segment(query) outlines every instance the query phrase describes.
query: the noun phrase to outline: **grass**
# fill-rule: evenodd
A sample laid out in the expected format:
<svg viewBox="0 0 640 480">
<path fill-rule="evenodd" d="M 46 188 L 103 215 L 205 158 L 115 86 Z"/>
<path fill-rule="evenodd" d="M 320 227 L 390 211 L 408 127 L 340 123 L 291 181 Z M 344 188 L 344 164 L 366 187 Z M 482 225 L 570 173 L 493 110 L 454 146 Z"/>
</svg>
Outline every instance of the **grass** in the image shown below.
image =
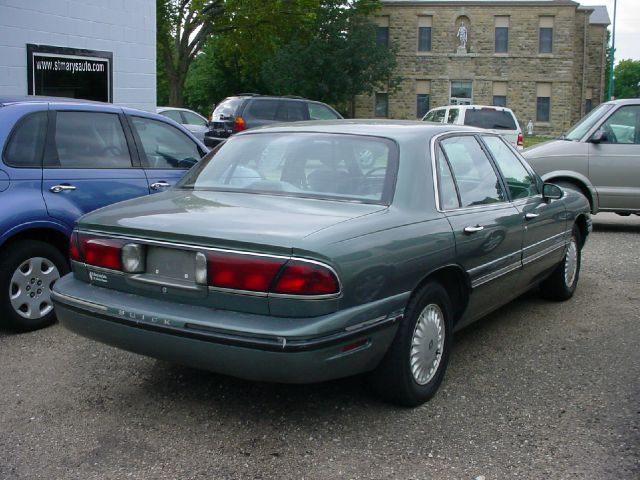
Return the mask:
<svg viewBox="0 0 640 480">
<path fill-rule="evenodd" d="M 550 137 L 533 135 L 534 136 L 525 136 L 524 139 L 524 148 L 527 148 L 537 144 L 540 143 L 550 140 Z"/>
</svg>

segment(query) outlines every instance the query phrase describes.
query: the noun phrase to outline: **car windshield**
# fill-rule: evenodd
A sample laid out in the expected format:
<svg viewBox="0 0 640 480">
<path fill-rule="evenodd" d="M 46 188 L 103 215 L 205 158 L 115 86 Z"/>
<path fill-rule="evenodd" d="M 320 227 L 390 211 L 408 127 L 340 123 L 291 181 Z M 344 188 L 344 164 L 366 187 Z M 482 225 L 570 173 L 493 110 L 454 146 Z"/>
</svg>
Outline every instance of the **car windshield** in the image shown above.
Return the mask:
<svg viewBox="0 0 640 480">
<path fill-rule="evenodd" d="M 177 187 L 198 190 L 236 191 L 329 199 L 353 200 L 368 203 L 389 203 L 393 192 L 397 167 L 397 147 L 394 142 L 384 138 L 356 135 L 289 132 L 285 133 L 258 133 L 241 135 L 233 138 L 207 156 L 183 178 Z"/>
<path fill-rule="evenodd" d="M 605 114 L 613 108 L 613 104 L 601 104 L 584 117 L 560 138 L 573 141 L 579 141 Z"/>
<path fill-rule="evenodd" d="M 480 109 L 468 109 L 465 115 L 464 124 L 481 128 L 489 129 L 512 130 L 517 130 L 516 124 L 513 116 L 508 111 L 492 109 L 493 108 L 482 108 Z"/>
</svg>

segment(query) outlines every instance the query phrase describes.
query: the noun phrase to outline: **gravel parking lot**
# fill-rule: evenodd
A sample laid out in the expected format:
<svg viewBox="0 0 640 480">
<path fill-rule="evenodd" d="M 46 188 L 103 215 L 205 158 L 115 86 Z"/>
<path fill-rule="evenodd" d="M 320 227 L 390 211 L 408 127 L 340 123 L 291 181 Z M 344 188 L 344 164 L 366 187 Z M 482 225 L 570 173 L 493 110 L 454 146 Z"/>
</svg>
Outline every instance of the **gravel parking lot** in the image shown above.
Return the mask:
<svg viewBox="0 0 640 480">
<path fill-rule="evenodd" d="M 583 253 L 582 273 L 577 293 L 569 303 L 549 303 L 532 292 L 458 334 L 449 369 L 439 393 L 432 401 L 416 409 L 403 409 L 381 403 L 369 393 L 364 379 L 354 378 L 306 387 L 251 383 L 156 361 L 118 350 L 78 337 L 58 326 L 21 336 L 0 331 L 0 479 L 227 479 L 307 478 L 492 479 L 523 478 L 640 479 L 640 218 L 601 214 L 594 217 L 595 230 Z"/>
</svg>

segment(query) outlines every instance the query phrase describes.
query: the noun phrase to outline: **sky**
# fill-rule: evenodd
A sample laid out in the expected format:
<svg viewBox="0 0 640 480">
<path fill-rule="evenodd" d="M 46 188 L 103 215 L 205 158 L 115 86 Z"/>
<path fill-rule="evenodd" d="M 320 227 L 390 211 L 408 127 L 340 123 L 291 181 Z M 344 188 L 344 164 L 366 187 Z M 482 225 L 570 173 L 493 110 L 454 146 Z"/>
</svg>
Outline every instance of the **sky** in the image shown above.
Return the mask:
<svg viewBox="0 0 640 480">
<path fill-rule="evenodd" d="M 640 0 L 617 0 L 616 23 L 616 37 L 615 41 L 616 45 L 615 61 L 616 65 L 620 60 L 627 59 L 640 60 Z M 606 5 L 611 22 L 613 23 L 614 5 L 614 0 L 577 0 L 582 6 L 597 5 Z M 612 24 L 608 27 L 612 31 Z"/>
</svg>

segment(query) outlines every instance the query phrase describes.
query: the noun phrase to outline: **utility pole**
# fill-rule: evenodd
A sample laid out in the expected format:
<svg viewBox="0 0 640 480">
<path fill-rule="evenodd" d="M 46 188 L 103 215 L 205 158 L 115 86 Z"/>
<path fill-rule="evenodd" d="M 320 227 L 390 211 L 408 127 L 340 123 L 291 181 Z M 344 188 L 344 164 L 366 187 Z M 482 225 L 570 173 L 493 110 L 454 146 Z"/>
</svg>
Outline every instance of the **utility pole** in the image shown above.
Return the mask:
<svg viewBox="0 0 640 480">
<path fill-rule="evenodd" d="M 616 16 L 617 0 L 614 0 L 613 28 L 612 36 L 611 57 L 611 62 L 609 76 L 608 101 L 613 98 L 614 90 L 614 74 L 615 52 L 615 42 L 616 20 Z"/>
</svg>

